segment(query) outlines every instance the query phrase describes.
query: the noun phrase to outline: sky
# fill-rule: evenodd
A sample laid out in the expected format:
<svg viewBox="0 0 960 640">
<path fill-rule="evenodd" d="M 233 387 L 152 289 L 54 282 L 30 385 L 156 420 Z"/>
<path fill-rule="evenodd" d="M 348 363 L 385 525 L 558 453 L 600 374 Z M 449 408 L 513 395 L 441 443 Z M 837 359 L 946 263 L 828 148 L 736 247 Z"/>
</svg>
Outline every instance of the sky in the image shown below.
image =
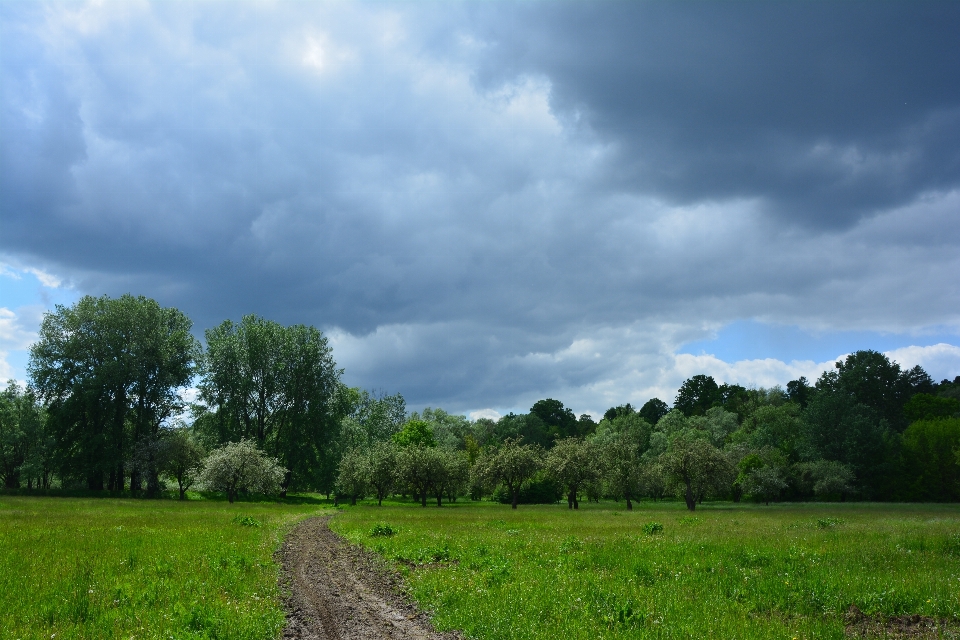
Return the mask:
<svg viewBox="0 0 960 640">
<path fill-rule="evenodd" d="M 813 381 L 838 358 L 859 349 L 881 350 L 904 366 L 922 365 L 937 380 L 960 375 L 960 7 L 957 2 L 323 2 L 3 2 L 0 11 L 0 377 L 26 380 L 28 352 L 44 312 L 87 295 L 143 294 L 188 313 L 201 340 L 205 328 L 252 313 L 286 324 L 313 324 L 326 332 L 347 384 L 405 396 L 411 409 L 433 406 L 475 417 L 527 410 L 538 398 L 558 398 L 578 414 L 659 397 L 671 403 L 683 379 L 704 372 L 722 382 L 768 387 L 803 376 Z"/>
</svg>

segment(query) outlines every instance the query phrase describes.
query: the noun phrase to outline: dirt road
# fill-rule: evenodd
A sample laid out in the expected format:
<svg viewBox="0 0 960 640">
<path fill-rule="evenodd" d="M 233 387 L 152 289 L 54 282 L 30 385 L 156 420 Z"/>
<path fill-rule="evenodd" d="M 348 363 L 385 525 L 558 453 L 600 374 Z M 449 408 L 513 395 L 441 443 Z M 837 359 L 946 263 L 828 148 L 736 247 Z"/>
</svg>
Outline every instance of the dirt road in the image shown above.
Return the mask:
<svg viewBox="0 0 960 640">
<path fill-rule="evenodd" d="M 372 554 L 345 542 L 328 528 L 329 516 L 308 519 L 297 526 L 286 539 L 281 549 L 284 577 L 288 582 L 290 596 L 287 602 L 288 618 L 284 638 L 319 640 L 353 640 L 384 639 L 407 640 L 454 640 L 462 637 L 455 633 L 436 633 L 427 617 L 401 595 L 402 584 L 399 576 L 389 570 Z"/>
</svg>

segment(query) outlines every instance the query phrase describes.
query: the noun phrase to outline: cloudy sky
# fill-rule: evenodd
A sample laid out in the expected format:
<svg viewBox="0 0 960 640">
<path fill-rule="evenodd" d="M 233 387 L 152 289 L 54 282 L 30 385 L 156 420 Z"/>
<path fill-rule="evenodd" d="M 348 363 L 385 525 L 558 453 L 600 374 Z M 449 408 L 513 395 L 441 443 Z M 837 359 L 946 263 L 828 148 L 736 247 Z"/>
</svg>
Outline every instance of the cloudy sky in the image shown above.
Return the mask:
<svg viewBox="0 0 960 640">
<path fill-rule="evenodd" d="M 0 12 L 0 376 L 24 379 L 28 348 L 44 311 L 87 295 L 144 294 L 189 313 L 198 331 L 251 312 L 285 323 L 312 323 L 328 333 L 348 384 L 404 394 L 413 409 L 428 405 L 476 415 L 527 409 L 538 398 L 557 397 L 579 413 L 657 396 L 671 402 L 682 379 L 701 372 L 749 386 L 783 384 L 801 374 L 813 379 L 839 356 L 857 349 L 880 349 L 905 365 L 922 364 L 937 380 L 960 372 L 960 3 L 748 2 L 125 3 L 1 3 Z"/>
</svg>

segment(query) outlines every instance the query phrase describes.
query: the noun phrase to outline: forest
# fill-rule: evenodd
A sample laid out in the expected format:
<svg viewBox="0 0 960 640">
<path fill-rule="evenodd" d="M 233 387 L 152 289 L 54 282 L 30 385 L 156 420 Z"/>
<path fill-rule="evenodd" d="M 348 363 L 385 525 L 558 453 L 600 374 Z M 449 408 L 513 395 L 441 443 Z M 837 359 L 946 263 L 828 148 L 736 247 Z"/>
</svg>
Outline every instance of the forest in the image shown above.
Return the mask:
<svg viewBox="0 0 960 640">
<path fill-rule="evenodd" d="M 704 500 L 757 501 L 956 501 L 960 496 L 960 378 L 935 382 L 920 366 L 907 370 L 875 350 L 851 353 L 813 383 L 801 377 L 782 388 L 748 388 L 696 374 L 682 384 L 672 404 L 654 397 L 637 408 L 628 403 L 609 408 L 598 421 L 549 398 L 536 401 L 527 413 L 473 421 L 437 408 L 410 413 L 401 394 L 373 393 L 344 385 L 327 338 L 316 328 L 304 325 L 286 326 L 252 315 L 205 330 L 203 346 L 194 336 L 192 322 L 184 313 L 144 297 L 126 296 L 87 297 L 46 314 L 31 353 L 26 387 L 11 381 L 0 396 L 0 471 L 5 489 L 38 492 L 81 490 L 154 497 L 174 488 L 182 499 L 190 488 L 224 492 L 231 501 L 239 494 L 315 491 L 343 500 L 400 495 L 421 503 L 490 498 L 511 504 L 565 502 L 574 510 L 582 500 L 619 500 L 629 509 L 636 500 L 681 498 L 691 511 Z"/>
</svg>

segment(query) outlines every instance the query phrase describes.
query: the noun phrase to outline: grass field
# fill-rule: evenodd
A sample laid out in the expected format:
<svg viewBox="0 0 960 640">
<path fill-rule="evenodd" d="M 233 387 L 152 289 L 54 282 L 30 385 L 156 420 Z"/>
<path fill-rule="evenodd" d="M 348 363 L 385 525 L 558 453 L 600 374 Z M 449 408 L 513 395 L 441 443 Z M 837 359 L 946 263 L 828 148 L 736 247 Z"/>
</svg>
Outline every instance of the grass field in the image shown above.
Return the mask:
<svg viewBox="0 0 960 640">
<path fill-rule="evenodd" d="M 823 504 L 760 506 L 708 505 L 691 515 L 677 503 L 645 504 L 628 513 L 621 504 L 586 505 L 576 513 L 559 506 L 522 506 L 515 511 L 501 505 L 467 503 L 434 508 L 362 505 L 345 509 L 332 523 L 333 529 L 397 562 L 407 572 L 414 598 L 434 611 L 440 628 L 459 628 L 480 639 L 693 638 L 844 638 L 843 614 L 852 603 L 867 613 L 960 617 L 960 508 L 954 505 Z M 371 535 L 377 525 L 380 531 L 395 530 L 395 535 Z"/>
<path fill-rule="evenodd" d="M 74 638 L 209 638 L 262 640 L 278 637 L 284 622 L 277 583 L 278 568 L 271 557 L 284 531 L 302 516 L 319 511 L 317 504 L 235 503 L 208 501 L 163 501 L 0 496 L 0 638 L 63 640 Z"/>
</svg>

